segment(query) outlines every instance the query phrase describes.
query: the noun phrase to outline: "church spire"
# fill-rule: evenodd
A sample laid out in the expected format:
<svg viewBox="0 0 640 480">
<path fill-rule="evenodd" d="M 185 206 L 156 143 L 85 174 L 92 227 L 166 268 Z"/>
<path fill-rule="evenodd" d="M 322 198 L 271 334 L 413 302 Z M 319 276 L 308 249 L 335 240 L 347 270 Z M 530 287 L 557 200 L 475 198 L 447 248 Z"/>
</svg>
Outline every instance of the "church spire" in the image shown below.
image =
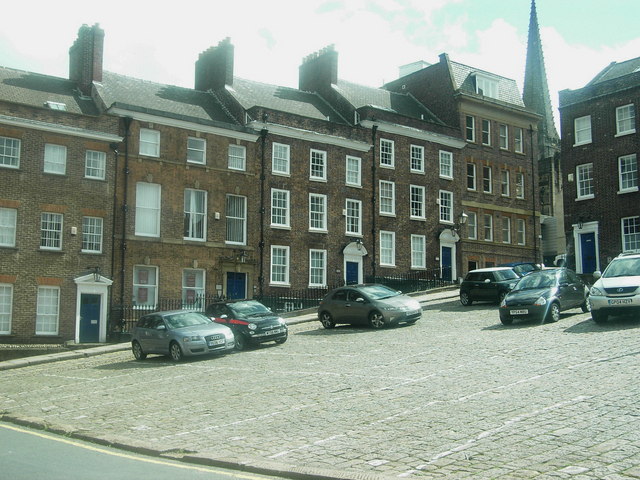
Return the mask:
<svg viewBox="0 0 640 480">
<path fill-rule="evenodd" d="M 549 149 L 560 140 L 555 125 L 546 72 L 538 21 L 535 0 L 531 0 L 531 7 L 525 72 L 523 92 L 523 100 L 526 106 L 542 116 L 539 128 L 540 155 L 548 157 Z"/>
</svg>

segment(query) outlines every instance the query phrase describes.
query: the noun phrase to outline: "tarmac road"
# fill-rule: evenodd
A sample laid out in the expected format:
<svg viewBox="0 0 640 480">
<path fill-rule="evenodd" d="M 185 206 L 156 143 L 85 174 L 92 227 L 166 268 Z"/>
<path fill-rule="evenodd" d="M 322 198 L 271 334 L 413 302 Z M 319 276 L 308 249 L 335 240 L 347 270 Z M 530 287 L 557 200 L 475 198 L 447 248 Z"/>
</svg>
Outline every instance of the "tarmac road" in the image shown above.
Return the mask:
<svg viewBox="0 0 640 480">
<path fill-rule="evenodd" d="M 291 322 L 290 340 L 283 345 L 174 364 L 164 357 L 152 357 L 137 363 L 127 349 L 3 371 L 0 377 L 0 408 L 3 420 L 45 427 L 53 431 L 143 452 L 265 473 L 272 472 L 300 478 L 374 479 L 389 478 L 506 479 L 640 479 L 640 384 L 637 380 L 640 351 L 640 320 L 620 318 L 600 327 L 578 309 L 563 314 L 560 322 L 549 324 L 525 322 L 506 327 L 500 323 L 495 305 L 477 304 L 465 309 L 450 292 L 420 297 L 425 307 L 423 318 L 412 326 L 375 331 L 347 326 L 325 331 L 318 322 Z"/>
</svg>

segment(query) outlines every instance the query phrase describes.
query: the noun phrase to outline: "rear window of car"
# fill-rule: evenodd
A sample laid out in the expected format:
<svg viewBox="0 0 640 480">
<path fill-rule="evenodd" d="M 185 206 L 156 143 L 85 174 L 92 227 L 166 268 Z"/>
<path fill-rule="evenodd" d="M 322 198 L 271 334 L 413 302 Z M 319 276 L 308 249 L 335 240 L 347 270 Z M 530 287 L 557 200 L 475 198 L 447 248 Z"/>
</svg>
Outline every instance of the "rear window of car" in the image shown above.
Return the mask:
<svg viewBox="0 0 640 480">
<path fill-rule="evenodd" d="M 519 278 L 517 274 L 512 270 L 502 270 L 494 272 L 495 277 L 497 281 L 515 279 Z"/>
</svg>

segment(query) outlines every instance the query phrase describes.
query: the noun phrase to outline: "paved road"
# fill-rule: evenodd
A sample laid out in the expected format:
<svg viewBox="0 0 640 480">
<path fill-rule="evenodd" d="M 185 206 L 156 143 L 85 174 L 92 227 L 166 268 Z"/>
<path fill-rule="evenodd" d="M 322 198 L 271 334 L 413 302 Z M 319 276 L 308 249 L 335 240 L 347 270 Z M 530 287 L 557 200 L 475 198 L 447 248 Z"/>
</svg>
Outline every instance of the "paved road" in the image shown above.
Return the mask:
<svg viewBox="0 0 640 480">
<path fill-rule="evenodd" d="M 379 331 L 342 327 L 327 332 L 316 322 L 293 324 L 287 344 L 219 357 L 174 364 L 159 356 L 136 363 L 128 350 L 5 371 L 0 374 L 0 407 L 5 419 L 46 425 L 51 429 L 145 451 L 193 459 L 215 465 L 238 464 L 246 468 L 266 469 L 333 478 L 562 479 L 640 479 L 640 383 L 637 378 L 640 362 L 640 320 L 619 319 L 599 327 L 577 309 L 565 314 L 556 324 L 516 323 L 508 328 L 499 323 L 495 305 L 476 304 L 465 309 L 453 298 L 428 303 L 422 319 L 416 325 Z"/>
</svg>

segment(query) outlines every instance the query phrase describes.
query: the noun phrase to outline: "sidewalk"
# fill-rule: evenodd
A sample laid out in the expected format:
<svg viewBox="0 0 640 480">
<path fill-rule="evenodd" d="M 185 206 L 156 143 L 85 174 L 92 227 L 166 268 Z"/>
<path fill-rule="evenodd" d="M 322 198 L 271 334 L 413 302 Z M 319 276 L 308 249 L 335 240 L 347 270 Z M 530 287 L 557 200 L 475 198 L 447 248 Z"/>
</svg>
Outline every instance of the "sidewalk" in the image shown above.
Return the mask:
<svg viewBox="0 0 640 480">
<path fill-rule="evenodd" d="M 120 342 L 122 343 L 106 344 L 97 347 L 73 349 L 69 351 L 38 355 L 0 362 L 0 371 L 47 363 L 93 356 L 124 350 L 131 349 L 130 342 Z M 427 291 L 410 293 L 408 295 L 417 299 L 421 304 L 424 310 L 429 303 L 441 301 L 448 301 L 458 297 L 458 286 L 444 287 Z M 288 325 L 292 325 L 306 322 L 317 321 L 317 313 L 316 309 L 307 309 L 305 310 L 291 312 L 283 315 Z"/>
</svg>

